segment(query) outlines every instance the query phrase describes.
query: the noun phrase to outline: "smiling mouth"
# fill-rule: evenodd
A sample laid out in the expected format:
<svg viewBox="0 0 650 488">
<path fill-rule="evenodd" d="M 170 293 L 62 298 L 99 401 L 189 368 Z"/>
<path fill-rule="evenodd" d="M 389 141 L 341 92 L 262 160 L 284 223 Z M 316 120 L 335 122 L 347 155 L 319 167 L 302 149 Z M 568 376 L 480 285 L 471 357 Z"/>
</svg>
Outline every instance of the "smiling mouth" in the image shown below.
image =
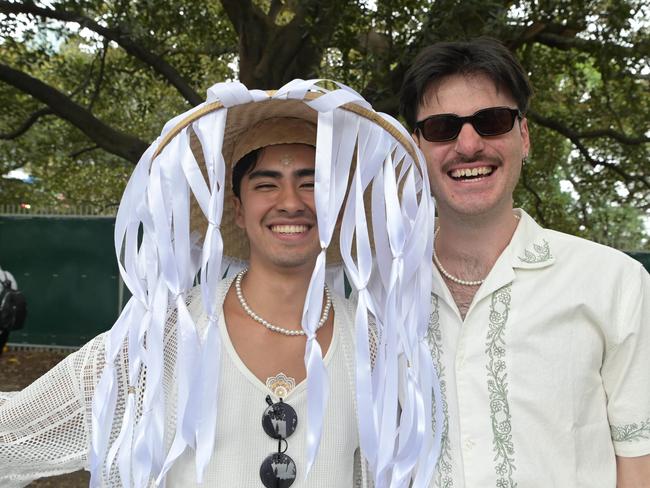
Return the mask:
<svg viewBox="0 0 650 488">
<path fill-rule="evenodd" d="M 458 181 L 479 179 L 485 177 L 489 175 L 494 171 L 494 167 L 490 166 L 481 166 L 483 167 L 466 168 L 456 169 L 448 172 L 448 175 L 453 179 Z"/>
<path fill-rule="evenodd" d="M 299 234 L 307 232 L 309 230 L 309 226 L 305 225 L 273 225 L 269 227 L 273 233 L 288 234 Z"/>
</svg>

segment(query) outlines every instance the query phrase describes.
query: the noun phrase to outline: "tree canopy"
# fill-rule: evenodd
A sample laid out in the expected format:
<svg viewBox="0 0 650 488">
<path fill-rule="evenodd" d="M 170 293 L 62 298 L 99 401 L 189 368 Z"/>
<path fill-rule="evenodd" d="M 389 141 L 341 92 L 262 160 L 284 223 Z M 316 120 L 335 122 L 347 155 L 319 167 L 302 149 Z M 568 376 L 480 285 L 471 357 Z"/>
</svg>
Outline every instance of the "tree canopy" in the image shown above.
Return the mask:
<svg viewBox="0 0 650 488">
<path fill-rule="evenodd" d="M 0 115 L 0 174 L 26 166 L 36 179 L 31 186 L 0 178 L 0 201 L 14 204 L 29 198 L 32 204 L 51 205 L 89 204 L 100 208 L 116 205 L 132 166 L 169 118 L 201 102 L 208 87 L 219 81 L 238 78 L 250 88 L 275 88 L 292 79 L 325 77 L 341 81 L 360 91 L 379 110 L 396 115 L 402 76 L 417 52 L 429 43 L 488 35 L 500 40 L 516 53 L 528 71 L 536 93 L 528 113 L 533 147 L 516 194 L 516 201 L 544 225 L 625 249 L 650 249 L 648 231 L 643 227 L 650 208 L 650 65 L 650 8 L 645 0 L 606 0 L 554 2 L 465 0 L 376 0 L 229 0 L 198 2 L 191 0 L 108 0 L 0 1 L 0 104 L 6 108 Z"/>
</svg>

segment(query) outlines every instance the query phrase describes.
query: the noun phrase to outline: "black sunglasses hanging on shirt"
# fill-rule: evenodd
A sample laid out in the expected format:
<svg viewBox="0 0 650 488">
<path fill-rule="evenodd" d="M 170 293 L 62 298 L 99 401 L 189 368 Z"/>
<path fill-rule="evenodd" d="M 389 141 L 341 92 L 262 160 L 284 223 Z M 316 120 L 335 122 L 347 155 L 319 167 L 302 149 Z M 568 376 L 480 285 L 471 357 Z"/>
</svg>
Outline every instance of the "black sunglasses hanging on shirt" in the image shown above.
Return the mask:
<svg viewBox="0 0 650 488">
<path fill-rule="evenodd" d="M 288 447 L 286 439 L 294 433 L 297 425 L 297 415 L 294 409 L 280 398 L 279 402 L 273 403 L 269 395 L 265 398 L 269 406 L 265 410 L 262 416 L 262 427 L 267 434 L 274 439 L 278 439 L 278 451 L 271 454 L 264 459 L 260 468 L 260 478 L 266 488 L 289 488 L 293 483 L 297 475 L 296 465 L 292 458 L 285 453 Z M 282 445 L 284 440 L 284 450 Z"/>
</svg>

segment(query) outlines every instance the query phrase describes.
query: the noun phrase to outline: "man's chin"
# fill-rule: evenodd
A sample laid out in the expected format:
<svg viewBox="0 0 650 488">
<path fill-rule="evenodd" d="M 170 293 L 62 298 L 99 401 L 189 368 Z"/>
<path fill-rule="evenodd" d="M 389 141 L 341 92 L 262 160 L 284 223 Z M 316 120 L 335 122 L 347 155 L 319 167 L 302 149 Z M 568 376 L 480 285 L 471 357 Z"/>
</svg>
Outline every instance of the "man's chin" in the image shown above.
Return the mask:
<svg viewBox="0 0 650 488">
<path fill-rule="evenodd" d="M 447 204 L 444 202 L 437 201 L 436 213 L 439 215 L 461 218 L 468 218 L 485 216 L 494 212 L 499 206 L 493 202 L 487 201 L 483 199 L 467 199 L 462 202 L 452 202 L 451 204 Z"/>
<path fill-rule="evenodd" d="M 298 272 L 303 272 L 306 270 L 313 270 L 316 261 L 317 255 L 301 255 L 294 253 L 293 254 L 281 256 L 275 256 L 271 261 L 275 267 L 288 270 L 292 269 Z"/>
</svg>

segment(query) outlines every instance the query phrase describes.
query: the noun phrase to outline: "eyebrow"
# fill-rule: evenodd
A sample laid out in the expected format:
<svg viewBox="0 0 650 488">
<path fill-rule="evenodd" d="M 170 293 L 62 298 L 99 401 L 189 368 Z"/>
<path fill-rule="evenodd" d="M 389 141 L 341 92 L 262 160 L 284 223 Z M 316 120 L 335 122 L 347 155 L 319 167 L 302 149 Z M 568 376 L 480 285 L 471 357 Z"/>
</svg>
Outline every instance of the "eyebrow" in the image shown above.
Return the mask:
<svg viewBox="0 0 650 488">
<path fill-rule="evenodd" d="M 248 179 L 251 180 L 258 178 L 271 178 L 278 179 L 282 178 L 283 174 L 281 172 L 272 170 L 254 170 L 248 174 Z M 315 170 L 308 168 L 304 168 L 293 171 L 292 175 L 299 178 L 306 177 L 311 177 L 315 175 Z"/>
</svg>

